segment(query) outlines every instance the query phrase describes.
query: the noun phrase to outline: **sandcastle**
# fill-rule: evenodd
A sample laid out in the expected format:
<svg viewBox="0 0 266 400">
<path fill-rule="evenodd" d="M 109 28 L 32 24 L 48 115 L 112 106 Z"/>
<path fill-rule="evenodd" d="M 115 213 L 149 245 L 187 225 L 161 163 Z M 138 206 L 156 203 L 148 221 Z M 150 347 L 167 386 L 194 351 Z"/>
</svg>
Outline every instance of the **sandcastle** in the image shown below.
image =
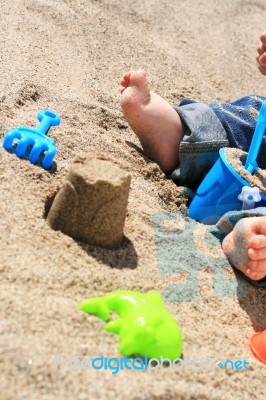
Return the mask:
<svg viewBox="0 0 266 400">
<path fill-rule="evenodd" d="M 56 196 L 48 213 L 47 219 L 50 226 L 55 230 L 59 230 L 75 239 L 87 243 L 104 247 L 111 248 L 118 246 L 122 242 L 127 206 L 131 178 L 130 174 L 123 170 L 117 162 L 100 154 L 93 155 L 81 154 L 74 161 L 70 169 L 65 181 Z"/>
</svg>

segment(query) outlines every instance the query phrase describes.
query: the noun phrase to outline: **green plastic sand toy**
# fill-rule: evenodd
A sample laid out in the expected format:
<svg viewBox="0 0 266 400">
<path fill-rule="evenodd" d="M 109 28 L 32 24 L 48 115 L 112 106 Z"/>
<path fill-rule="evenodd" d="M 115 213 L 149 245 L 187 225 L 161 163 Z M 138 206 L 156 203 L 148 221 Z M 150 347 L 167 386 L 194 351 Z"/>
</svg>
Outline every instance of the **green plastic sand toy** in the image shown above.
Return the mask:
<svg viewBox="0 0 266 400">
<path fill-rule="evenodd" d="M 120 338 L 119 352 L 125 356 L 140 355 L 144 357 L 157 358 L 163 357 L 173 360 L 180 357 L 182 353 L 182 338 L 180 328 L 170 314 L 164 307 L 162 300 L 158 292 L 154 291 L 150 291 L 146 294 L 133 291 L 115 291 L 103 297 L 98 297 L 85 300 L 80 304 L 80 310 L 96 316 L 107 322 L 105 326 L 106 331 L 118 334 Z M 116 312 L 120 317 L 116 319 L 110 319 L 110 312 Z"/>
</svg>

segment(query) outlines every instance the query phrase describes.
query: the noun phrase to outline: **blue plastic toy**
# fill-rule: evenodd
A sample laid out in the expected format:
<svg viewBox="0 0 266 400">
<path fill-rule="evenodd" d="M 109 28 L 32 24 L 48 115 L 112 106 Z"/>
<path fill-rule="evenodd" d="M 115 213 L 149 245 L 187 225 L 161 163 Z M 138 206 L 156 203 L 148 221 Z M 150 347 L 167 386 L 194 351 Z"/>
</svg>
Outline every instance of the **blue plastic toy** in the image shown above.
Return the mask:
<svg viewBox="0 0 266 400">
<path fill-rule="evenodd" d="M 246 205 L 242 204 L 244 200 L 247 205 L 246 199 L 241 195 L 243 187 L 252 187 L 249 183 L 238 174 L 228 161 L 225 154 L 225 147 L 219 150 L 219 158 L 204 179 L 197 190 L 196 194 L 191 203 L 189 209 L 189 216 L 194 219 L 206 224 L 215 224 L 223 214 L 229 211 L 246 209 Z M 258 169 L 257 158 L 266 127 L 266 101 L 264 101 L 260 109 L 257 123 L 244 168 L 251 174 Z M 266 206 L 266 196 L 259 192 L 261 199 L 257 196 L 250 198 L 252 204 L 257 207 Z"/>
<path fill-rule="evenodd" d="M 238 199 L 242 201 L 242 210 L 248 210 L 253 209 L 255 208 L 255 204 L 261 201 L 261 196 L 259 190 L 259 188 L 255 187 L 253 187 L 243 186 L 242 190 L 238 197 Z"/>
<path fill-rule="evenodd" d="M 259 151 L 266 127 L 266 102 L 265 100 L 262 104 L 258 117 L 257 124 L 255 130 L 250 147 L 245 165 L 245 169 L 252 174 L 254 174 L 252 173 L 258 169 L 258 167 L 257 162 L 256 162 Z"/>
<path fill-rule="evenodd" d="M 16 155 L 20 158 L 25 157 L 29 151 L 28 159 L 33 164 L 37 164 L 37 163 L 42 154 L 43 158 L 41 164 L 44 169 L 49 169 L 52 165 L 56 152 L 56 145 L 54 141 L 46 135 L 51 126 L 56 126 L 60 124 L 60 117 L 56 114 L 48 110 L 43 110 L 38 113 L 37 117 L 40 123 L 36 128 L 18 127 L 7 133 L 3 142 L 3 147 L 9 152 L 12 148 L 14 140 L 19 140 L 15 150 Z"/>
</svg>

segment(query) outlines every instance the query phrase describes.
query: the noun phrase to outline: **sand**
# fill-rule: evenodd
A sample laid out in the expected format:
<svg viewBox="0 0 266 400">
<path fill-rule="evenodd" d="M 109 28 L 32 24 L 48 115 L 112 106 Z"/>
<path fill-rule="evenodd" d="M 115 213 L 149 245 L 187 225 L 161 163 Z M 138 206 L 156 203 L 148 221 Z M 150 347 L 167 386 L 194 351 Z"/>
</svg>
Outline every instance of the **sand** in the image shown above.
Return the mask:
<svg viewBox="0 0 266 400">
<path fill-rule="evenodd" d="M 2 139 L 8 130 L 18 126 L 35 126 L 37 112 L 45 108 L 58 112 L 63 123 L 48 133 L 57 142 L 56 171 L 48 172 L 0 149 L 0 237 L 1 303 L 0 370 L 0 400 L 111 399 L 212 399 L 265 399 L 265 367 L 254 358 L 248 348 L 249 337 L 256 331 L 266 329 L 266 291 L 247 286 L 247 295 L 242 294 L 240 284 L 222 254 L 218 242 L 208 232 L 208 228 L 184 217 L 186 202 L 183 189 L 166 180 L 158 167 L 142 153 L 139 142 L 124 120 L 120 108 L 119 80 L 125 70 L 142 67 L 148 70 L 152 87 L 170 102 L 177 103 L 186 96 L 205 102 L 217 100 L 229 101 L 250 93 L 265 94 L 265 79 L 257 71 L 255 56 L 259 33 L 265 29 L 265 2 L 240 0 L 224 2 L 191 0 L 180 2 L 152 0 L 143 1 L 91 0 L 2 0 L 1 5 L 1 24 L 2 32 L 0 67 L 1 74 L 0 117 Z M 55 355 L 60 353 L 62 357 L 119 357 L 117 337 L 104 331 L 102 321 L 78 311 L 78 303 L 88 297 L 103 295 L 117 289 L 145 291 L 157 289 L 165 299 L 165 305 L 180 326 L 183 334 L 185 359 L 214 357 L 216 361 L 244 359 L 250 362 L 250 371 L 216 368 L 212 370 L 165 369 L 148 373 L 139 371 L 122 371 L 114 377 L 110 371 L 55 369 Z M 119 160 L 132 176 L 125 227 L 125 239 L 121 247 L 115 250 L 107 250 L 83 243 L 49 227 L 45 217 L 55 195 L 63 184 L 73 160 L 81 151 L 105 154 Z M 234 290 L 224 291 L 218 286 L 225 268 L 225 276 L 235 282 Z M 186 292 L 188 302 L 176 294 L 187 278 L 195 289 Z M 179 214 L 168 214 L 177 210 Z"/>
<path fill-rule="evenodd" d="M 123 235 L 127 208 L 131 177 L 129 173 L 124 170 L 122 165 L 118 165 L 115 159 L 105 157 L 103 154 L 92 155 L 92 154 L 83 153 L 74 159 L 64 183 L 56 195 L 47 215 L 47 221 L 52 229 L 60 231 L 82 242 L 108 248 L 114 248 L 120 246 L 123 239 Z"/>
<path fill-rule="evenodd" d="M 258 170 L 252 174 L 245 170 L 244 167 L 247 157 L 247 153 L 239 149 L 228 148 L 225 152 L 227 159 L 237 172 L 243 178 L 253 187 L 258 187 L 261 193 L 266 194 L 266 170 L 264 169 L 258 168 Z"/>
</svg>

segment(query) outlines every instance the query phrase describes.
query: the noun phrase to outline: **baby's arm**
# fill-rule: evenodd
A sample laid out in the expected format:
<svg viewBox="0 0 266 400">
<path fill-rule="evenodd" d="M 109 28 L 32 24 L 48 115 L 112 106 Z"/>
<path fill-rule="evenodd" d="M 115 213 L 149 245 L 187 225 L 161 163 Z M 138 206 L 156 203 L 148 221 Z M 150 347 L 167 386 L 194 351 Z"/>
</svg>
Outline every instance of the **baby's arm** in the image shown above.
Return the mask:
<svg viewBox="0 0 266 400">
<path fill-rule="evenodd" d="M 257 50 L 257 56 L 256 58 L 259 65 L 258 66 L 259 71 L 264 75 L 266 75 L 266 31 L 262 33 L 260 37 L 260 44 Z"/>
</svg>

